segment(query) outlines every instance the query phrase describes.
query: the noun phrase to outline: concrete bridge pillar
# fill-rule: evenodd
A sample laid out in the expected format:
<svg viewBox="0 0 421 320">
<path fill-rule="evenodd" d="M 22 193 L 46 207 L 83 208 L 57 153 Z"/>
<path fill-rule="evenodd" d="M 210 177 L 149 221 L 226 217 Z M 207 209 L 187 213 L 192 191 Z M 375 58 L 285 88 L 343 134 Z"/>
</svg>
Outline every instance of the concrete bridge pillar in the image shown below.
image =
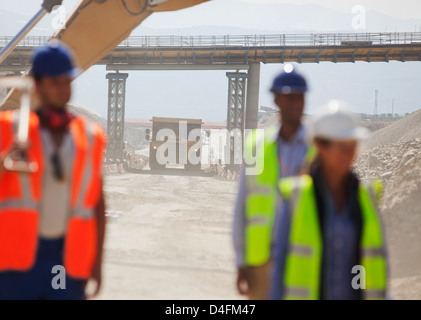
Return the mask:
<svg viewBox="0 0 421 320">
<path fill-rule="evenodd" d="M 259 99 L 260 75 L 260 62 L 254 62 L 249 64 L 248 78 L 247 91 L 246 112 L 245 129 L 253 129 L 257 128 L 258 120 Z"/>
<path fill-rule="evenodd" d="M 226 73 L 229 80 L 228 97 L 227 120 L 227 148 L 225 156 L 225 163 L 227 164 L 227 168 L 231 170 L 237 170 L 241 163 L 242 157 L 242 146 L 244 127 L 246 91 L 246 86 L 248 75 L 244 73 L 237 72 L 234 73 L 230 72 Z"/>
<path fill-rule="evenodd" d="M 107 127 L 108 143 L 106 155 L 106 163 L 123 163 L 124 143 L 124 131 L 125 109 L 126 80 L 128 77 L 128 73 L 116 73 L 110 73 L 106 75 L 106 80 L 107 78 L 109 83 L 108 96 L 108 106 Z"/>
</svg>

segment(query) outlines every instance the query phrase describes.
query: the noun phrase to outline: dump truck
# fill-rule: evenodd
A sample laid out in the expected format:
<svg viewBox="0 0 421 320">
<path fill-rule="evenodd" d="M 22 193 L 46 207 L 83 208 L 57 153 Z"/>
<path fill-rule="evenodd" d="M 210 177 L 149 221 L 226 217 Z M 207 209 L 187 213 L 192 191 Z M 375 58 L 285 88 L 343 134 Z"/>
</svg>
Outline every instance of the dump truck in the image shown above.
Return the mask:
<svg viewBox="0 0 421 320">
<path fill-rule="evenodd" d="M 203 123 L 201 119 L 170 118 L 160 117 L 152 117 L 152 131 L 146 128 L 146 140 L 150 140 L 149 153 L 149 166 L 151 170 L 160 170 L 165 169 L 169 166 L 173 165 L 184 166 L 184 169 L 194 171 L 201 170 L 201 129 Z"/>
</svg>

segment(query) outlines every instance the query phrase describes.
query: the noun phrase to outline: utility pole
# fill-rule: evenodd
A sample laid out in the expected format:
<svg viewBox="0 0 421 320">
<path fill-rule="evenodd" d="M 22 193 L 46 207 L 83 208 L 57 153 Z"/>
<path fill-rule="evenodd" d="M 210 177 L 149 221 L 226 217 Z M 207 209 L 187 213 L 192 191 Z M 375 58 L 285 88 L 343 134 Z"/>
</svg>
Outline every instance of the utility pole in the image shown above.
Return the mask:
<svg viewBox="0 0 421 320">
<path fill-rule="evenodd" d="M 375 100 L 374 113 L 374 117 L 377 118 L 377 114 L 378 100 L 378 89 L 376 89 L 375 92 Z"/>
<path fill-rule="evenodd" d="M 394 116 L 394 99 L 392 99 L 392 119 Z"/>
</svg>

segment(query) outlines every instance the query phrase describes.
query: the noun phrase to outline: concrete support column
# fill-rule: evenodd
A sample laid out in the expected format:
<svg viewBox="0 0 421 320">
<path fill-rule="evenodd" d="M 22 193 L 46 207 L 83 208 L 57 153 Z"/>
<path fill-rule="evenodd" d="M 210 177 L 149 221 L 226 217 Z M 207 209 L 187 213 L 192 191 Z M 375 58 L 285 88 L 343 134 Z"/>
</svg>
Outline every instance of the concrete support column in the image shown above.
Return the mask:
<svg viewBox="0 0 421 320">
<path fill-rule="evenodd" d="M 107 127 L 108 143 L 106 155 L 106 159 L 107 163 L 120 163 L 123 161 L 124 145 L 124 131 L 125 109 L 126 80 L 128 77 L 128 73 L 120 73 L 110 73 L 106 75 L 106 78 L 109 82 L 108 97 L 108 108 Z"/>
<path fill-rule="evenodd" d="M 244 126 L 245 109 L 246 86 L 248 75 L 244 73 L 237 72 L 233 73 L 229 72 L 226 74 L 229 80 L 228 93 L 227 122 L 227 139 L 225 159 L 225 163 L 230 170 L 238 170 L 240 164 L 242 159 L 242 146 Z"/>
<path fill-rule="evenodd" d="M 258 120 L 259 99 L 260 81 L 260 62 L 254 63 L 254 62 L 249 64 L 247 91 L 246 114 L 245 129 L 253 129 L 257 128 Z"/>
</svg>

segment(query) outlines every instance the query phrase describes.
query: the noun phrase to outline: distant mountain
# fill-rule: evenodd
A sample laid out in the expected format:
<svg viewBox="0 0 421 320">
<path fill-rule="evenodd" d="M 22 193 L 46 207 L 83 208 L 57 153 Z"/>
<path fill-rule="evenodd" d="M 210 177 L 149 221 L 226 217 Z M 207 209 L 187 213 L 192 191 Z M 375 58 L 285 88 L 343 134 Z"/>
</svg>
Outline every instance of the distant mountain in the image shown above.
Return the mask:
<svg viewBox="0 0 421 320">
<path fill-rule="evenodd" d="M 196 36 L 203 35 L 201 36 L 224 35 L 243 35 L 266 34 L 279 34 L 279 32 L 275 30 L 265 29 L 254 29 L 238 27 L 208 25 L 194 27 L 178 28 L 151 28 L 145 27 L 141 25 L 132 32 L 131 36 L 145 36 L 143 35 L 152 36 L 168 35 L 185 36 Z"/>
<path fill-rule="evenodd" d="M 332 32 L 359 32 L 352 29 L 352 21 L 355 16 L 352 12 L 342 12 L 314 4 L 299 5 L 295 4 L 266 3 L 260 4 L 249 3 L 238 0 L 226 0 L 222 1 L 212 1 L 189 9 L 173 12 L 154 14 L 133 31 L 131 35 L 201 35 L 244 34 L 301 33 Z M 405 31 L 410 32 L 415 30 L 415 26 L 421 27 L 421 19 L 404 20 L 398 19 L 373 11 L 369 11 L 366 18 L 367 26 L 366 32 L 386 32 Z M 17 14 L 0 8 L 0 36 L 11 36 L 16 34 L 32 16 Z M 51 15 L 46 15 L 29 35 L 36 35 L 51 36 L 54 32 Z"/>
<path fill-rule="evenodd" d="M 132 32 L 132 35 L 229 35 L 334 32 L 355 32 L 352 27 L 353 14 L 329 9 L 319 5 L 271 4 L 255 4 L 242 2 L 238 0 L 215 0 L 196 7 L 176 12 L 154 14 Z M 421 107 L 421 92 L 419 88 L 419 76 L 421 72 L 421 64 L 417 62 L 365 63 L 366 62 L 336 64 L 328 63 L 296 65 L 306 75 L 311 89 L 307 101 L 307 113 L 312 113 L 319 106 L 332 98 L 346 100 L 357 112 L 372 113 L 374 105 L 374 90 L 379 89 L 378 113 L 390 112 L 394 98 L 394 112 L 402 114 L 413 111 Z M 205 121 L 222 122 L 226 120 L 227 97 L 227 79 L 224 71 L 186 71 L 182 72 L 170 71 L 131 72 L 127 82 L 126 105 L 126 118 L 148 119 L 154 116 L 185 117 L 201 118 Z M 95 66 L 80 76 L 75 82 L 73 99 L 89 107 L 106 118 L 108 82 L 105 78 L 106 72 L 104 66 Z M 414 25 L 421 26 L 421 19 L 411 20 L 401 20 L 372 11 L 367 13 L 367 32 L 375 32 L 414 31 Z M 14 36 L 30 18 L 28 15 L 19 15 L 0 8 L 0 36 Z M 272 96 L 269 91 L 271 83 L 283 66 L 278 64 L 270 65 L 262 65 L 260 88 L 260 104 L 266 106 L 274 106 Z M 51 36 L 54 31 L 51 26 L 51 17 L 47 15 L 29 35 L 38 35 Z"/>
<path fill-rule="evenodd" d="M 249 3 L 238 0 L 226 0 L 222 1 L 212 1 L 190 9 L 177 12 L 154 14 L 140 26 L 134 33 L 141 32 L 143 27 L 162 25 L 163 29 L 185 28 L 189 26 L 217 26 L 226 28 L 231 27 L 240 27 L 260 34 L 265 32 L 284 33 L 341 32 L 356 32 L 352 27 L 352 21 L 355 16 L 350 7 L 349 12 L 342 12 L 314 4 L 299 5 L 295 4 L 265 3 L 261 4 Z M 421 26 L 421 19 L 413 20 L 401 20 L 373 11 L 368 11 L 366 19 L 367 25 L 366 32 L 403 31 L 414 31 L 414 25 Z M 208 34 L 208 29 L 199 31 Z M 192 28 L 190 31 L 197 34 Z"/>
<path fill-rule="evenodd" d="M 25 25 L 32 17 L 27 15 L 23 15 L 7 11 L 7 10 L 0 9 L 0 36 L 13 36 L 17 34 Z M 54 33 L 54 29 L 51 26 L 51 17 L 47 15 L 40 21 L 28 35 L 29 36 L 35 35 L 40 36 L 50 36 Z"/>
</svg>

